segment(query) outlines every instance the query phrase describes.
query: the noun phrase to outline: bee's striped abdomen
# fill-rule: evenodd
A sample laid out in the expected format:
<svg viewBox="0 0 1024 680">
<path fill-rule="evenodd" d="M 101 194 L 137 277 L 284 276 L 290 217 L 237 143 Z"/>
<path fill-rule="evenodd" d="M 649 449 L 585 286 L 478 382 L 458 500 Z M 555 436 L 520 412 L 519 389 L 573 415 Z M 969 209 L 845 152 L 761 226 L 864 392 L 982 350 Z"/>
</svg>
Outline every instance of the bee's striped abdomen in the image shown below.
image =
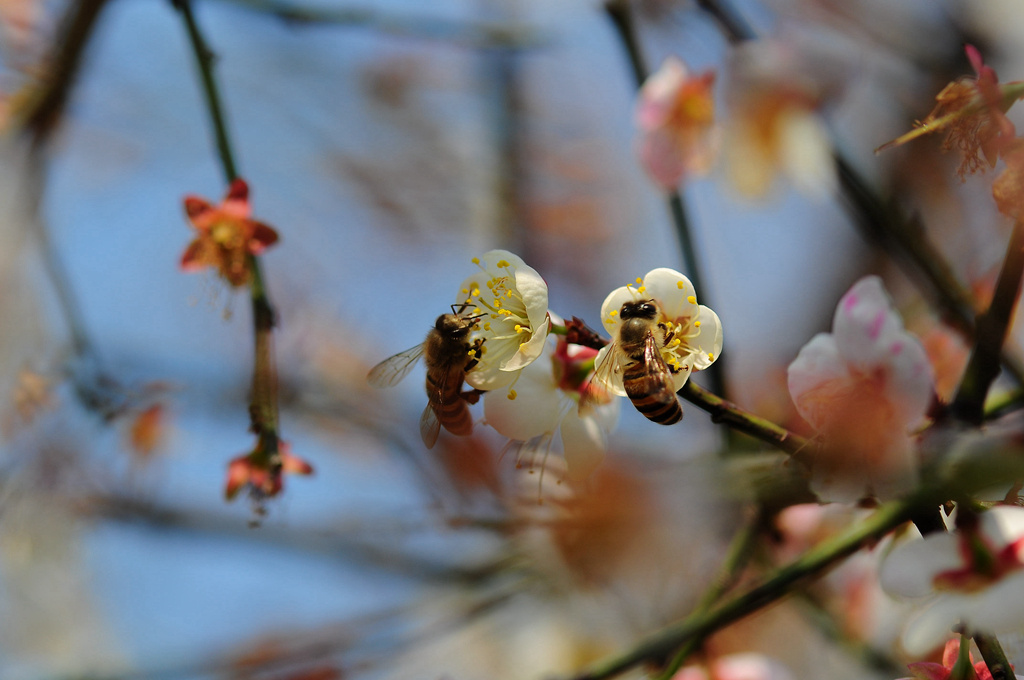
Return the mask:
<svg viewBox="0 0 1024 680">
<path fill-rule="evenodd" d="M 466 401 L 462 399 L 461 392 L 464 376 L 464 372 L 461 367 L 450 367 L 443 389 L 439 387 L 436 381 L 434 372 L 428 371 L 426 384 L 429 403 L 442 426 L 451 433 L 457 435 L 471 435 L 473 425 L 471 412 Z M 442 371 L 439 376 L 445 376 Z"/>
<path fill-rule="evenodd" d="M 651 421 L 665 425 L 670 425 L 680 421 L 683 416 L 683 411 L 673 391 L 661 385 L 654 386 L 651 382 L 659 382 L 646 369 L 642 362 L 635 362 L 623 370 L 623 385 L 627 395 L 639 412 Z"/>
</svg>

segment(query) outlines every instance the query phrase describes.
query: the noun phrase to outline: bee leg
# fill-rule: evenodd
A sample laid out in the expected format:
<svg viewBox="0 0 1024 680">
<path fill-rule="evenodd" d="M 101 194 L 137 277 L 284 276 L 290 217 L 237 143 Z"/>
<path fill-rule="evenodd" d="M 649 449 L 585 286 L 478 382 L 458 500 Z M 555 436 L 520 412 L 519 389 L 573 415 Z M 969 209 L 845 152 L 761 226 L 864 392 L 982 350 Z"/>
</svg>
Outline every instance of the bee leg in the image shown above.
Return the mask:
<svg viewBox="0 0 1024 680">
<path fill-rule="evenodd" d="M 662 331 L 663 337 L 662 345 L 667 346 L 670 341 L 674 338 L 675 331 L 669 331 L 668 327 L 665 323 L 659 322 L 657 327 Z"/>
<path fill-rule="evenodd" d="M 481 395 L 486 391 L 477 389 L 473 389 L 461 392 L 460 396 L 463 400 L 470 404 L 476 404 L 479 400 L 480 395 Z"/>
<path fill-rule="evenodd" d="M 471 371 L 478 363 L 482 352 L 482 348 L 484 340 L 483 338 L 477 338 L 467 352 L 469 357 L 470 357 L 465 366 L 464 371 Z"/>
</svg>

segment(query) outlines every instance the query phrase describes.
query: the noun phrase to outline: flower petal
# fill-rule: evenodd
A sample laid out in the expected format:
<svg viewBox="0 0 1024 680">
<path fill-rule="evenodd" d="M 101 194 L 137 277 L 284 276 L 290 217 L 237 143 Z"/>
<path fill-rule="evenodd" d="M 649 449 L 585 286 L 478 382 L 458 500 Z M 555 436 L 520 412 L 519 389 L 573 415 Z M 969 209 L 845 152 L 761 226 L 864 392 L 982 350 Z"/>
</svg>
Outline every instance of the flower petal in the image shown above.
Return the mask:
<svg viewBox="0 0 1024 680">
<path fill-rule="evenodd" d="M 484 394 L 484 418 L 487 424 L 504 436 L 516 441 L 527 441 L 542 434 L 554 432 L 567 407 L 555 385 L 550 361 L 542 359 L 525 367 L 519 375 L 514 387 L 516 394 L 514 399 L 508 398 L 509 391 L 497 388 Z"/>
<path fill-rule="evenodd" d="M 818 115 L 814 112 L 791 106 L 789 111 L 780 115 L 776 123 L 779 146 L 780 165 L 785 173 L 799 191 L 810 196 L 826 197 L 832 193 L 836 185 L 835 161 L 832 154 L 832 147 L 827 130 Z"/>
<path fill-rule="evenodd" d="M 276 243 L 279 238 L 278 234 L 275 229 L 266 224 L 256 221 L 250 221 L 252 232 L 249 238 L 248 248 L 250 253 L 254 255 L 259 255 L 268 247 Z"/>
<path fill-rule="evenodd" d="M 792 399 L 800 415 L 817 430 L 823 427 L 832 412 L 833 404 L 839 393 L 850 379 L 849 371 L 833 335 L 820 333 L 802 348 L 794 361 L 789 365 L 787 373 L 788 388 Z"/>
<path fill-rule="evenodd" d="M 936 533 L 924 538 L 908 538 L 894 547 L 884 559 L 879 569 L 879 581 L 883 590 L 893 596 L 909 598 L 924 597 L 934 592 L 934 579 L 937 574 L 963 566 L 957 538 L 953 533 Z"/>
<path fill-rule="evenodd" d="M 961 597 L 950 595 L 928 604 L 909 620 L 901 638 L 902 647 L 911 656 L 922 656 L 939 647 L 951 633 L 953 626 L 959 622 L 963 609 Z"/>
<path fill-rule="evenodd" d="M 637 299 L 635 289 L 624 286 L 615 289 L 607 296 L 602 304 L 601 313 L 601 319 L 606 331 L 610 334 L 613 339 L 617 338 L 620 324 L 619 313 L 623 303 L 635 301 Z"/>
<path fill-rule="evenodd" d="M 657 300 L 663 314 L 671 319 L 692 318 L 698 316 L 698 307 L 693 286 L 689 279 L 679 272 L 668 268 L 657 268 L 647 273 L 643 280 L 643 285 L 646 289 L 643 296 Z"/>
<path fill-rule="evenodd" d="M 867 371 L 887 360 L 890 351 L 889 342 L 903 334 L 902 321 L 894 309 L 879 277 L 869 276 L 861 279 L 841 298 L 833 319 L 833 333 L 842 355 L 847 362 L 858 369 Z"/>
<path fill-rule="evenodd" d="M 1024 536 L 1024 508 L 1001 505 L 992 508 L 981 516 L 981 530 L 987 536 L 991 537 L 999 548 L 1011 544 Z"/>
<path fill-rule="evenodd" d="M 185 196 L 184 202 L 184 206 L 187 217 L 197 229 L 204 230 L 209 228 L 209 215 L 213 210 L 213 206 L 203 198 L 193 195 Z"/>
<path fill-rule="evenodd" d="M 246 219 L 250 217 L 251 213 L 251 208 L 248 200 L 249 192 L 249 188 L 246 182 L 240 178 L 236 178 L 230 185 L 224 201 L 221 208 L 224 212 L 234 217 L 241 219 Z"/>
<path fill-rule="evenodd" d="M 578 481 L 586 480 L 601 463 L 607 451 L 607 433 L 595 416 L 579 417 L 575 408 L 570 410 L 561 423 L 560 430 L 569 477 Z"/>
<path fill-rule="evenodd" d="M 679 151 L 674 137 L 668 130 L 653 130 L 644 134 L 640 142 L 638 153 L 641 164 L 652 180 L 661 188 L 667 191 L 671 191 L 677 187 L 685 175 L 689 166 L 688 158 Z"/>
<path fill-rule="evenodd" d="M 688 78 L 688 71 L 683 61 L 674 55 L 670 55 L 664 61 L 659 69 L 648 77 L 640 89 L 635 118 L 636 125 L 643 131 L 648 131 L 665 124 L 673 110 L 678 91 Z"/>
<path fill-rule="evenodd" d="M 689 340 L 689 344 L 700 351 L 694 355 L 693 370 L 703 370 L 709 367 L 720 355 L 723 345 L 723 335 L 721 322 L 717 314 L 708 307 L 700 305 L 697 319 L 700 323 L 699 332 Z"/>
</svg>

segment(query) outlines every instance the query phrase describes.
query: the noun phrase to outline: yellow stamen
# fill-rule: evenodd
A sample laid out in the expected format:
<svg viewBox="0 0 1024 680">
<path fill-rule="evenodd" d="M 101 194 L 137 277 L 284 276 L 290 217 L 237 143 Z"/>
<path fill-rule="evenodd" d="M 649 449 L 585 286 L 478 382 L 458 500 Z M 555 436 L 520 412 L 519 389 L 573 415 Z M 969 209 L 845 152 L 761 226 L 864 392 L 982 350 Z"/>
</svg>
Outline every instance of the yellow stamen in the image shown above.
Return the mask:
<svg viewBox="0 0 1024 680">
<path fill-rule="evenodd" d="M 696 304 L 696 300 L 695 296 L 691 296 L 693 295 L 687 297 L 687 301 L 691 304 Z"/>
<path fill-rule="evenodd" d="M 646 287 L 642 285 L 638 288 L 638 292 L 642 294 L 643 293 L 646 291 Z"/>
<path fill-rule="evenodd" d="M 694 324 L 694 326 L 698 328 L 701 326 L 701 322 L 699 321 L 695 321 Z"/>
<path fill-rule="evenodd" d="M 715 357 L 713 353 L 709 353 L 707 356 L 709 361 L 714 361 Z"/>
<path fill-rule="evenodd" d="M 508 400 L 515 400 L 517 396 L 517 394 L 515 390 L 514 389 L 510 389 L 507 395 Z"/>
<path fill-rule="evenodd" d="M 634 281 L 638 284 L 642 284 L 643 282 L 642 278 L 638 277 Z"/>
<path fill-rule="evenodd" d="M 505 268 L 510 266 L 510 264 L 505 260 L 503 259 L 498 262 L 497 262 L 496 266 L 499 268 Z"/>
<path fill-rule="evenodd" d="M 684 282 L 682 281 L 677 281 L 677 288 L 679 289 L 683 289 L 685 286 Z"/>
<path fill-rule="evenodd" d="M 471 260 L 472 263 L 478 265 L 480 264 L 480 261 L 478 257 L 473 257 Z"/>
<path fill-rule="evenodd" d="M 618 314 L 618 310 L 613 310 L 609 312 L 609 316 L 613 317 L 617 315 Z"/>
</svg>

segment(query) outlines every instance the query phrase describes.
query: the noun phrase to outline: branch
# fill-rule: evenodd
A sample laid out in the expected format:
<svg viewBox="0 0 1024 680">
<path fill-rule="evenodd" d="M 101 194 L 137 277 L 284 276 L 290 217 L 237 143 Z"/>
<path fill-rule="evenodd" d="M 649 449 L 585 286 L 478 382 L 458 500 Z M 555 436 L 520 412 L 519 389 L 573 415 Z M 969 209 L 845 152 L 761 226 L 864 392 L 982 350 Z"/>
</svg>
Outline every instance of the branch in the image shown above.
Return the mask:
<svg viewBox="0 0 1024 680">
<path fill-rule="evenodd" d="M 1011 680 L 1015 677 L 1012 672 L 1012 668 L 997 638 L 991 635 L 979 633 L 972 636 L 991 674 L 993 680 Z"/>
<path fill-rule="evenodd" d="M 879 196 L 842 153 L 834 150 L 833 154 L 841 186 L 853 211 L 856 224 L 865 238 L 890 255 L 910 273 L 911 277 L 926 294 L 930 294 L 948 324 L 970 340 L 975 339 L 976 331 L 973 316 L 973 297 L 959 281 L 953 269 L 936 247 L 929 240 L 919 222 Z M 733 42 L 752 40 L 757 37 L 726 0 L 699 0 L 698 4 L 716 20 L 725 35 Z M 1003 352 L 1001 356 L 1002 365 L 1018 384 L 1024 385 L 1024 367 L 1016 357 Z"/>
<path fill-rule="evenodd" d="M 577 676 L 573 680 L 604 680 L 646 661 L 660 659 L 693 639 L 701 639 L 784 597 L 797 581 L 817 576 L 858 550 L 875 542 L 911 518 L 920 507 L 932 504 L 933 498 L 923 494 L 883 505 L 872 515 L 843 535 L 829 540 L 810 550 L 794 562 L 776 571 L 768 581 L 706 614 L 699 612 L 641 642 L 637 646 L 621 655 L 597 665 Z"/>
<path fill-rule="evenodd" d="M 277 317 L 269 298 L 259 258 L 250 255 L 248 259 L 250 270 L 250 294 L 253 317 L 254 345 L 254 362 L 250 414 L 253 431 L 261 437 L 270 456 L 278 454 L 278 397 L 276 364 L 273 354 L 272 334 Z M 188 0 L 172 0 L 173 4 L 182 13 L 203 86 L 203 91 L 214 134 L 217 151 L 227 183 L 239 177 L 213 67 L 215 57 L 205 41 Z"/>
<path fill-rule="evenodd" d="M 69 4 L 53 43 L 54 49 L 48 60 L 45 79 L 32 93 L 29 99 L 17 116 L 17 125 L 31 133 L 36 144 L 41 143 L 55 128 L 65 108 L 72 86 L 81 66 L 84 53 L 93 34 L 101 12 L 107 4 L 107 0 L 82 0 Z"/>
<path fill-rule="evenodd" d="M 1016 220 L 1008 245 L 1005 258 L 999 274 L 993 298 L 988 310 L 978 317 L 976 343 L 966 370 L 951 408 L 952 413 L 955 417 L 975 425 L 981 425 L 984 419 L 984 403 L 990 387 L 999 374 L 1000 368 L 999 356 L 1007 335 L 1011 319 L 1019 297 L 1024 269 L 1024 224 Z"/>
<path fill-rule="evenodd" d="M 810 444 L 808 440 L 770 421 L 743 410 L 731 402 L 697 385 L 690 379 L 677 394 L 711 414 L 713 422 L 726 424 L 739 431 L 766 442 L 792 455 L 797 454 Z"/>
</svg>

